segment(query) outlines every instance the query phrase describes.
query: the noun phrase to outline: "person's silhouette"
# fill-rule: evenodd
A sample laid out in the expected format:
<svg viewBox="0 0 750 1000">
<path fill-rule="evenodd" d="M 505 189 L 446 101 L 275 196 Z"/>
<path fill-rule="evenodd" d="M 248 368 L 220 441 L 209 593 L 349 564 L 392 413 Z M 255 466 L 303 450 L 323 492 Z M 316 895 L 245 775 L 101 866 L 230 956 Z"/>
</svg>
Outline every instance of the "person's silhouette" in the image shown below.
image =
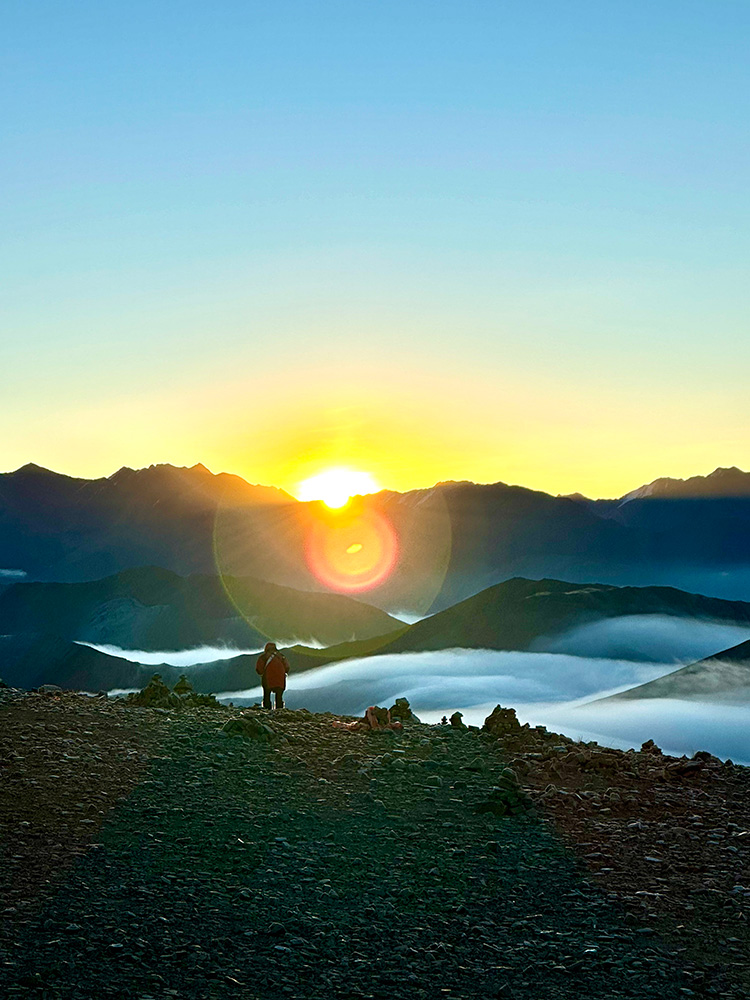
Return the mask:
<svg viewBox="0 0 750 1000">
<path fill-rule="evenodd" d="M 263 707 L 270 710 L 272 708 L 271 695 L 275 695 L 275 709 L 284 708 L 283 693 L 286 687 L 286 676 L 289 672 L 290 667 L 287 659 L 282 652 L 278 650 L 274 642 L 268 642 L 256 663 L 256 672 L 261 676 L 263 691 Z"/>
</svg>

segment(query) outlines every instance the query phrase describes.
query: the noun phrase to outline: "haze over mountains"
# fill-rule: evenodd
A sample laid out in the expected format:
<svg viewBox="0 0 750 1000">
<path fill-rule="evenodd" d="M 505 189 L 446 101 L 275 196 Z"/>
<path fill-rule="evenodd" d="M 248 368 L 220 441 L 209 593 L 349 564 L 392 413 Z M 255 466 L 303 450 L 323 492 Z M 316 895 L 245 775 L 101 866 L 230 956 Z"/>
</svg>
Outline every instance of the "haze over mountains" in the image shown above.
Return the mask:
<svg viewBox="0 0 750 1000">
<path fill-rule="evenodd" d="M 388 610 L 421 614 L 443 609 L 498 582 L 518 576 L 645 586 L 659 584 L 727 598 L 750 598 L 750 474 L 730 468 L 688 480 L 657 480 L 616 500 L 561 497 L 506 484 L 445 483 L 401 494 L 385 491 L 355 501 L 363 511 L 376 511 L 389 519 L 399 538 L 401 556 L 391 577 L 365 595 L 367 602 Z M 326 590 L 305 562 L 305 542 L 313 519 L 320 516 L 320 504 L 301 503 L 272 487 L 252 486 L 238 476 L 214 475 L 200 465 L 188 469 L 162 465 L 140 470 L 122 469 L 106 479 L 75 479 L 30 465 L 0 476 L 0 568 L 7 583 L 13 572 L 25 574 L 25 579 L 68 582 L 92 580 L 143 565 L 157 565 L 183 575 L 221 573 L 264 580 L 303 590 Z"/>
</svg>

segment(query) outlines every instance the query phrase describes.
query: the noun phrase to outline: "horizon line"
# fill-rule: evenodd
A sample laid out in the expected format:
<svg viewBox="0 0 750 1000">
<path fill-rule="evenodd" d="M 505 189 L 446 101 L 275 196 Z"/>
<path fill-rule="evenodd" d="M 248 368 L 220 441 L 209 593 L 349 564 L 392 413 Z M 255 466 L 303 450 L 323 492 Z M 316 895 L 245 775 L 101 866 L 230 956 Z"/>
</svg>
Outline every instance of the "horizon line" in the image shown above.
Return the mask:
<svg viewBox="0 0 750 1000">
<path fill-rule="evenodd" d="M 355 494 L 351 496 L 375 496 L 381 493 L 391 493 L 402 495 L 435 489 L 442 486 L 461 485 L 486 486 L 501 486 L 539 493 L 556 498 L 574 500 L 579 497 L 585 500 L 598 501 L 608 501 L 623 500 L 640 490 L 659 482 L 687 483 L 695 479 L 707 479 L 719 472 L 736 472 L 742 475 L 750 475 L 748 471 L 735 466 L 717 466 L 712 472 L 705 474 L 697 474 L 685 478 L 662 476 L 640 485 L 618 496 L 606 497 L 593 497 L 577 491 L 570 493 L 555 493 L 501 480 L 489 482 L 480 482 L 470 479 L 440 480 L 430 485 L 400 491 L 386 487 L 367 493 Z M 169 462 L 157 462 L 137 468 L 125 465 L 121 466 L 108 475 L 93 477 L 78 476 L 63 472 L 30 461 L 15 469 L 0 471 L 0 476 L 14 475 L 26 469 L 31 469 L 57 476 L 87 482 L 94 482 L 102 480 L 110 480 L 120 472 L 125 471 L 136 473 L 159 468 L 166 468 L 189 472 L 200 469 L 204 471 L 214 478 L 229 476 L 239 479 L 245 484 L 254 488 L 272 490 L 285 494 L 298 503 L 315 503 L 319 501 L 302 501 L 288 490 L 280 486 L 263 483 L 253 483 L 240 474 L 223 470 L 216 474 L 202 462 L 198 462 L 193 465 L 175 465 Z"/>
</svg>

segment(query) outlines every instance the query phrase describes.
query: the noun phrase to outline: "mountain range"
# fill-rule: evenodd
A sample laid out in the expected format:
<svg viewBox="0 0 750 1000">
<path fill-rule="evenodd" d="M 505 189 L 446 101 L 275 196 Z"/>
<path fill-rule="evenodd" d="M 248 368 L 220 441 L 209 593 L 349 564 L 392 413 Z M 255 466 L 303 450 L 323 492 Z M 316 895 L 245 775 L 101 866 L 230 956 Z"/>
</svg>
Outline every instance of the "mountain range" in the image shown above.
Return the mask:
<svg viewBox="0 0 750 1000">
<path fill-rule="evenodd" d="M 397 653 L 431 651 L 454 648 L 500 650 L 527 650 L 540 648 L 540 640 L 554 638 L 574 628 L 609 619 L 645 615 L 750 625 L 750 603 L 729 601 L 692 594 L 672 588 L 654 587 L 635 588 L 596 584 L 577 584 L 556 580 L 515 578 L 489 588 L 451 607 L 401 630 L 395 635 L 367 641 L 350 642 L 320 650 L 293 649 L 290 655 L 311 658 L 319 663 L 379 653 Z M 295 665 L 302 666 L 306 661 L 294 659 Z"/>
<path fill-rule="evenodd" d="M 17 582 L 0 591 L 0 634 L 49 633 L 66 640 L 117 646 L 124 649 L 147 650 L 174 650 L 204 646 L 224 646 L 258 649 L 269 639 L 326 646 L 352 639 L 362 640 L 391 633 L 403 624 L 382 611 L 343 595 L 300 591 L 250 578 L 195 575 L 186 578 L 159 567 L 146 567 L 124 571 L 100 580 L 76 583 Z"/>
<path fill-rule="evenodd" d="M 421 614 L 442 610 L 499 582 L 518 576 L 639 586 L 666 585 L 727 598 L 750 598 L 750 475 L 737 469 L 718 469 L 709 476 L 683 480 L 660 479 L 614 500 L 591 500 L 579 495 L 562 497 L 507 484 L 441 483 L 429 489 L 398 493 L 387 491 L 355 499 L 351 507 L 365 516 L 382 516 L 393 526 L 401 554 L 393 573 L 365 595 L 367 602 L 389 611 Z M 253 486 L 237 476 L 212 474 L 202 465 L 184 469 L 162 464 L 139 470 L 121 469 L 110 477 L 95 480 L 76 479 L 30 465 L 0 476 L 0 580 L 76 582 L 93 580 L 145 565 L 156 565 L 184 576 L 195 574 L 256 578 L 299 590 L 326 591 L 305 558 L 311 528 L 325 513 L 319 503 L 301 503 L 274 487 Z"/>
<path fill-rule="evenodd" d="M 381 653 L 417 652 L 450 648 L 509 650 L 539 649 L 540 640 L 549 639 L 582 625 L 634 615 L 653 615 L 745 625 L 750 629 L 750 604 L 703 597 L 668 588 L 624 588 L 594 584 L 583 585 L 554 580 L 513 579 L 492 587 L 410 627 L 373 610 L 372 621 L 364 604 L 357 613 L 362 628 L 371 630 L 368 638 L 340 643 L 325 649 L 296 645 L 287 650 L 293 673 L 335 661 Z M 233 691 L 256 686 L 255 653 L 186 668 L 145 666 L 79 644 L 81 629 L 91 623 L 90 611 L 106 612 L 108 602 L 98 603 L 96 599 L 126 587 L 143 600 L 166 594 L 173 602 L 161 608 L 180 608 L 174 593 L 199 601 L 202 594 L 217 593 L 218 581 L 172 580 L 160 570 L 141 570 L 140 589 L 134 588 L 130 573 L 102 582 L 98 590 L 89 590 L 90 585 L 66 585 L 73 595 L 54 619 L 46 616 L 57 585 L 23 584 L 9 589 L 20 597 L 0 600 L 3 629 L 14 628 L 18 630 L 0 637 L 0 677 L 13 686 L 34 687 L 44 683 L 89 690 L 141 687 L 156 668 L 170 684 L 185 670 L 199 691 Z M 334 609 L 341 616 L 356 602 L 330 595 L 286 595 L 291 607 L 299 600 L 304 610 L 306 597 L 320 598 L 322 602 L 343 602 Z M 204 625 L 213 621 L 210 605 L 203 616 Z M 123 627 L 119 613 L 113 619 L 114 628 Z M 67 634 L 61 635 L 49 631 L 51 623 Z M 374 634 L 380 629 L 390 629 L 384 634 Z"/>
<path fill-rule="evenodd" d="M 204 693 L 247 689 L 258 685 L 258 677 L 254 669 L 258 654 L 244 654 L 225 660 L 196 665 L 190 668 L 178 667 L 168 664 L 144 665 L 49 634 L 22 633 L 15 635 L 0 636 L 0 666 L 2 679 L 8 686 L 30 689 L 51 683 L 65 689 L 94 692 L 144 687 L 156 671 L 172 687 L 183 673 L 188 673 L 197 690 Z"/>
</svg>

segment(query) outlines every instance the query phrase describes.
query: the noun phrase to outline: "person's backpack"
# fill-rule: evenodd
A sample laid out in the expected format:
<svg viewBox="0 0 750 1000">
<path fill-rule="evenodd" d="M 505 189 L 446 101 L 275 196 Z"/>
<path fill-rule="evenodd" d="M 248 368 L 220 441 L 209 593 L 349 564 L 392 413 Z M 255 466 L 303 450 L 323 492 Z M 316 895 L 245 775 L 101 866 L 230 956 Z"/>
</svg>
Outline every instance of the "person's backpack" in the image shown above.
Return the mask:
<svg viewBox="0 0 750 1000">
<path fill-rule="evenodd" d="M 286 675 L 289 669 L 287 659 L 278 649 L 271 652 L 265 662 L 263 672 L 264 683 L 268 683 L 268 678 L 275 682 L 270 685 L 282 687 L 286 684 Z"/>
<path fill-rule="evenodd" d="M 266 672 L 273 661 L 278 659 L 286 672 L 286 659 L 282 653 L 278 650 L 274 650 L 268 655 L 265 661 L 263 672 Z"/>
</svg>

